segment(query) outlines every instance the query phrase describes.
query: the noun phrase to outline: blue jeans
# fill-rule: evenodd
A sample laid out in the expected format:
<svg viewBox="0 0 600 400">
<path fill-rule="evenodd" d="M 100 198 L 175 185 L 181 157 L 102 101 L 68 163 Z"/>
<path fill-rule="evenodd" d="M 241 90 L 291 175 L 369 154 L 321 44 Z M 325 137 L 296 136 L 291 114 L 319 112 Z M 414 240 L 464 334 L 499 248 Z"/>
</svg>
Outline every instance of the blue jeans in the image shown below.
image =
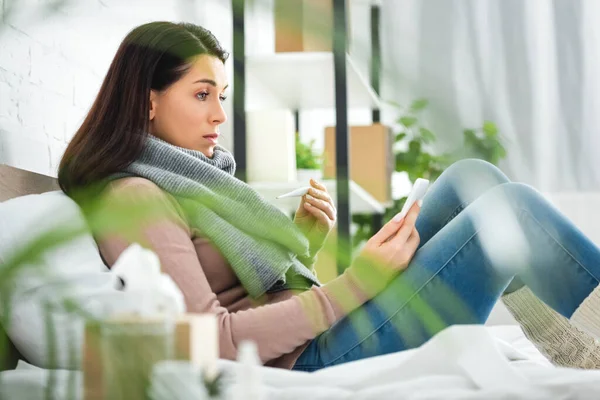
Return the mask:
<svg viewBox="0 0 600 400">
<path fill-rule="evenodd" d="M 421 238 L 420 247 L 407 269 L 393 280 L 382 292 L 310 342 L 295 364 L 294 370 L 312 371 L 342 363 L 417 347 L 448 326 L 456 324 L 480 324 L 485 322 L 496 302 L 510 284 L 512 289 L 523 284 L 529 286 L 538 297 L 568 319 L 585 298 L 598 286 L 600 278 L 600 249 L 534 189 L 526 185 L 512 182 L 493 165 L 479 160 L 464 160 L 453 165 L 444 172 L 427 193 L 416 226 Z M 464 182 L 478 182 L 462 190 Z"/>
</svg>

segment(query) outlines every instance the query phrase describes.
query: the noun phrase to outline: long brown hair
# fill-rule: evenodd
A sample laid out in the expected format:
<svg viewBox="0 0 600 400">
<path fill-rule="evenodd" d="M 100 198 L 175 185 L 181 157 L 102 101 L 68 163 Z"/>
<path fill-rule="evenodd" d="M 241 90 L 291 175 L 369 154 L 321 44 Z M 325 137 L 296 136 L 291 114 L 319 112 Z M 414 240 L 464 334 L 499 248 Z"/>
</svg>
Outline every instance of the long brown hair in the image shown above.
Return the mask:
<svg viewBox="0 0 600 400">
<path fill-rule="evenodd" d="M 60 162 L 58 173 L 58 179 L 61 189 L 68 194 L 91 185 L 96 185 L 133 162 L 140 154 L 149 126 L 150 90 L 162 91 L 182 77 L 189 68 L 191 59 L 196 56 L 206 54 L 217 57 L 224 63 L 228 55 L 211 32 L 199 26 L 187 23 L 153 22 L 134 28 L 122 42 L 111 64 L 97 96 L 83 123 L 70 142 Z"/>
</svg>

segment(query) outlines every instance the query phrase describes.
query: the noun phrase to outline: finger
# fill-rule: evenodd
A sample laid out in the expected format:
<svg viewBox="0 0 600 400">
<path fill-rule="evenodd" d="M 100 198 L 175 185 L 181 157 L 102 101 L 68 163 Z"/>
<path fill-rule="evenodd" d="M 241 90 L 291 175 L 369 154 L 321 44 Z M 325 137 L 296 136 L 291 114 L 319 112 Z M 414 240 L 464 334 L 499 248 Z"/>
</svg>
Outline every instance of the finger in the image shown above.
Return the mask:
<svg viewBox="0 0 600 400">
<path fill-rule="evenodd" d="M 304 197 L 305 196 L 301 197 L 301 201 L 297 210 L 296 213 L 295 217 L 303 217 L 307 215 L 309 215 L 308 214 L 305 207 L 304 206 L 306 203 Z"/>
<path fill-rule="evenodd" d="M 305 203 L 305 209 L 311 214 L 320 222 L 325 225 L 329 226 L 330 220 L 329 216 L 322 210 L 316 207 L 315 207 L 309 203 Z"/>
<path fill-rule="evenodd" d="M 327 189 L 324 184 L 321 183 L 311 178 L 310 182 L 312 186 L 323 191 L 327 192 Z"/>
<path fill-rule="evenodd" d="M 409 261 L 413 258 L 417 250 L 420 243 L 420 238 L 417 231 L 416 232 L 416 228 L 411 235 L 410 235 L 403 248 L 402 251 L 407 256 Z"/>
<path fill-rule="evenodd" d="M 412 256 L 416 252 L 420 244 L 420 236 L 416 230 L 415 228 L 414 232 L 409 238 L 407 242 L 407 248 Z"/>
<path fill-rule="evenodd" d="M 403 225 L 405 217 L 397 221 L 392 219 L 387 223 L 374 235 L 370 238 L 373 240 L 379 245 L 383 244 L 396 234 L 402 225 Z"/>
<path fill-rule="evenodd" d="M 415 224 L 420 211 L 420 207 L 415 203 L 411 208 L 408 213 L 406 217 L 403 225 L 400 229 L 397 235 L 396 239 L 397 243 L 405 243 L 415 228 Z"/>
<path fill-rule="evenodd" d="M 396 244 L 404 244 L 408 239 L 412 232 L 415 228 L 415 224 L 420 211 L 420 207 L 415 203 L 411 208 L 408 213 L 402 226 L 399 230 L 395 238 L 393 239 Z"/>
<path fill-rule="evenodd" d="M 326 187 L 322 184 L 314 180 L 312 180 L 313 186 L 313 188 L 309 189 L 309 194 L 313 195 L 315 197 L 320 198 L 324 200 L 329 202 L 335 210 L 335 206 L 334 202 L 332 198 L 328 192 Z"/>
<path fill-rule="evenodd" d="M 321 199 L 328 202 L 333 206 L 333 201 L 330 195 L 325 191 L 313 188 L 309 189 L 308 194 L 312 195 L 313 197 Z"/>
<path fill-rule="evenodd" d="M 307 194 L 305 197 L 306 197 L 306 201 L 311 204 L 311 205 L 320 209 L 324 211 L 332 221 L 335 220 L 335 212 L 331 204 L 323 200 L 318 199 L 312 196 Z"/>
<path fill-rule="evenodd" d="M 408 239 L 407 238 L 407 243 L 411 242 L 415 242 L 417 243 L 417 247 L 420 242 L 420 236 L 418 231 L 416 227 L 415 227 L 411 233 Z"/>
</svg>

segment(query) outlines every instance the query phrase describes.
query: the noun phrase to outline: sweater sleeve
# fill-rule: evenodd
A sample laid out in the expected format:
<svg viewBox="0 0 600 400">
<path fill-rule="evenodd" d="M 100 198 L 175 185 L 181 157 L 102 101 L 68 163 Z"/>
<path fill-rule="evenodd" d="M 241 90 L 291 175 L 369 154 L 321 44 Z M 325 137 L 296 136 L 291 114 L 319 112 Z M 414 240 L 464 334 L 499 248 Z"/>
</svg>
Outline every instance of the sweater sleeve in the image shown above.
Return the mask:
<svg viewBox="0 0 600 400">
<path fill-rule="evenodd" d="M 116 198 L 127 198 L 133 203 L 146 201 L 148 196 L 156 197 L 166 210 L 160 214 L 165 216 L 142 225 L 137 237 L 131 234 L 126 238 L 117 234 L 106 235 L 99 240 L 99 248 L 105 260 L 110 266 L 130 243 L 136 241 L 153 250 L 159 257 L 163 272 L 169 274 L 183 293 L 188 312 L 216 314 L 218 321 L 221 358 L 232 359 L 236 357 L 238 344 L 244 340 L 252 340 L 257 344 L 259 356 L 264 363 L 291 352 L 327 329 L 338 320 L 361 305 L 384 287 L 385 283 L 376 285 L 368 284 L 368 279 L 363 280 L 365 275 L 369 275 L 367 266 L 358 264 L 350 268 L 342 275 L 322 287 L 315 287 L 289 299 L 243 311 L 231 312 L 221 305 L 207 280 L 192 241 L 189 228 L 184 222 L 173 200 L 166 194 L 149 182 L 145 183 L 139 180 L 112 190 L 107 197 L 107 207 Z"/>
</svg>

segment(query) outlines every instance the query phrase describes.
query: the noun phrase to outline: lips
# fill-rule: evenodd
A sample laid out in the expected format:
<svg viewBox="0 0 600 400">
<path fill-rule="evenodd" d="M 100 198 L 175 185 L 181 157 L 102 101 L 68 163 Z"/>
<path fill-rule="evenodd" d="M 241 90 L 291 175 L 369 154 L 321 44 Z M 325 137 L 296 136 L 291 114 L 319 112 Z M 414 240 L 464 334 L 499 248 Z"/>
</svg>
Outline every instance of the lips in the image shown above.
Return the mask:
<svg viewBox="0 0 600 400">
<path fill-rule="evenodd" d="M 219 134 L 213 133 L 215 134 L 212 134 L 204 135 L 203 138 L 212 145 L 216 145 L 218 144 L 218 140 Z"/>
</svg>

